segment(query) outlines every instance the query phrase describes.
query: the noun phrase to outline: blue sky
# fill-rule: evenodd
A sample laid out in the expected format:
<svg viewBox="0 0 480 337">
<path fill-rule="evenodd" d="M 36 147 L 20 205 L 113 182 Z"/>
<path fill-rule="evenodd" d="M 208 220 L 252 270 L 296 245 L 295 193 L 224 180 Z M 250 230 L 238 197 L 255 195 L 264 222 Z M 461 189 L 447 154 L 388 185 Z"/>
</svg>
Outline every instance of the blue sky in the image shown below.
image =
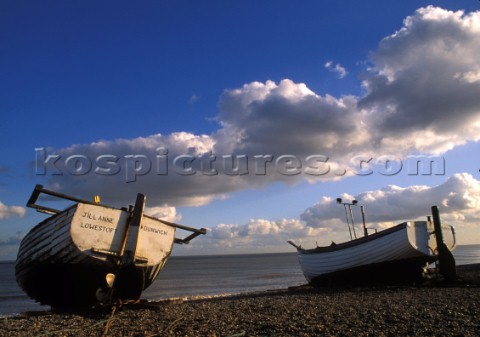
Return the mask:
<svg viewBox="0 0 480 337">
<path fill-rule="evenodd" d="M 372 227 L 386 227 L 400 221 L 424 217 L 432 204 L 439 204 L 444 218 L 456 225 L 460 243 L 480 243 L 477 209 L 480 205 L 479 159 L 480 89 L 479 1 L 327 1 L 144 1 L 140 4 L 124 1 L 3 1 L 0 5 L 0 141 L 3 149 L 0 164 L 0 259 L 14 259 L 20 240 L 43 216 L 23 207 L 36 183 L 87 199 L 99 193 L 106 203 L 123 206 L 134 201 L 136 192 L 146 193 L 150 213 L 191 226 L 210 228 L 209 234 L 186 247 L 176 247 L 176 254 L 216 254 L 290 250 L 285 241 L 290 238 L 305 244 L 347 239 L 343 209 L 333 203 L 335 197 L 357 198 L 367 207 L 367 219 Z M 221 155 L 244 156 L 249 158 L 247 175 L 228 175 L 221 168 Z M 407 170 L 414 156 L 433 157 L 445 164 L 442 170 L 412 174 Z M 331 172 L 315 176 L 305 173 L 307 156 L 328 156 L 328 162 L 311 162 L 312 166 L 331 167 Z M 93 170 L 74 175 L 65 160 L 73 155 L 90 162 Z M 97 174 L 95 167 L 113 168 L 96 159 L 103 155 L 115 156 L 117 173 Z M 285 161 L 275 161 L 280 157 L 297 158 L 303 164 L 296 174 L 285 174 Z M 205 154 L 216 155 L 217 175 L 210 175 L 198 158 Z M 254 156 L 273 156 L 265 175 L 255 173 Z M 372 174 L 360 175 L 357 163 L 366 156 L 372 158 Z M 164 153 L 168 161 L 169 174 L 157 174 L 155 160 Z M 385 158 L 404 164 L 394 175 L 382 165 Z M 187 176 L 183 170 L 190 162 L 173 162 L 178 157 L 197 160 L 192 164 L 196 174 Z M 61 156 L 53 166 L 38 158 L 40 154 Z M 148 173 L 140 168 L 146 159 L 153 165 Z M 137 155 L 137 162 L 125 158 Z M 42 164 L 46 174 L 38 173 Z M 169 153 L 156 151 L 160 146 Z"/>
</svg>

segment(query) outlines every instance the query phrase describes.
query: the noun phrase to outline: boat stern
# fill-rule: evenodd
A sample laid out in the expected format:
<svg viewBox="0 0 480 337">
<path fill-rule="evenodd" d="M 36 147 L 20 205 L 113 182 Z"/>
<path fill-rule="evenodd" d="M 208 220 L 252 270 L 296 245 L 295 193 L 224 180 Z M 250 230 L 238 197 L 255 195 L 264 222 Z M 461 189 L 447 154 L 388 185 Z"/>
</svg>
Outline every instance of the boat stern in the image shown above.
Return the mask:
<svg viewBox="0 0 480 337">
<path fill-rule="evenodd" d="M 410 244 L 419 252 L 424 255 L 434 257 L 438 255 L 438 251 L 435 231 L 433 222 L 429 221 L 409 221 L 407 224 L 407 233 Z M 442 224 L 443 239 L 447 247 L 450 251 L 454 250 L 456 246 L 455 227 L 447 224 Z"/>
</svg>

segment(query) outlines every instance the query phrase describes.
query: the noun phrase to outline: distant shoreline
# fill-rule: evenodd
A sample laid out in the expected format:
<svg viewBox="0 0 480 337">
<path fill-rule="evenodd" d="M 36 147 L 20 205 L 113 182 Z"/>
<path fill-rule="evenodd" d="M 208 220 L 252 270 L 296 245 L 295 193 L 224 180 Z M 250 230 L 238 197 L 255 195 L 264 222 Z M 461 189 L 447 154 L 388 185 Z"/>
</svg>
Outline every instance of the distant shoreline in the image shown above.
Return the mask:
<svg viewBox="0 0 480 337">
<path fill-rule="evenodd" d="M 274 252 L 252 253 L 241 253 L 223 254 L 219 254 L 185 255 L 179 255 L 175 254 L 175 250 L 172 254 L 170 258 L 184 258 L 207 257 L 211 257 L 234 256 L 245 256 L 266 255 L 289 254 L 297 254 L 297 252 L 292 250 L 293 251 L 279 252 Z M 476 244 L 460 244 L 455 247 L 461 247 L 476 246 L 480 246 L 480 242 Z M 12 260 L 0 260 L 0 264 L 5 263 L 14 263 L 17 261 L 14 259 Z M 452 252 L 455 257 L 456 251 L 456 249 Z"/>
</svg>

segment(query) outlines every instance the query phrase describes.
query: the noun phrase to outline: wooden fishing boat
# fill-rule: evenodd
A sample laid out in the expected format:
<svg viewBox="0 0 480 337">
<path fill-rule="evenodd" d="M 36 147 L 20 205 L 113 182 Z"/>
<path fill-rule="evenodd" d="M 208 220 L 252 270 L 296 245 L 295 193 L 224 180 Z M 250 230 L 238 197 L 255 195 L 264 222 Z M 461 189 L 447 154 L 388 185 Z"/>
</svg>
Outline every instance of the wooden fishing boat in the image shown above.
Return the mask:
<svg viewBox="0 0 480 337">
<path fill-rule="evenodd" d="M 100 303 L 106 303 L 116 300 L 134 300 L 139 298 L 143 290 L 150 286 L 164 266 L 171 253 L 174 243 L 185 244 L 200 234 L 206 234 L 206 228 L 196 229 L 162 220 L 143 214 L 146 197 L 139 193 L 134 206 L 119 209 L 87 201 L 44 189 L 41 185 L 37 185 L 28 201 L 27 206 L 52 215 L 31 229 L 21 242 L 16 262 L 16 279 L 21 288 L 33 299 L 43 304 L 58 308 L 91 306 Z M 41 193 L 76 202 L 62 211 L 35 204 Z M 176 228 L 193 233 L 184 239 L 175 238 Z"/>
<path fill-rule="evenodd" d="M 409 221 L 385 230 L 343 243 L 309 249 L 305 249 L 289 241 L 297 250 L 299 262 L 305 277 L 310 284 L 315 285 L 346 284 L 368 284 L 412 281 L 417 282 L 422 280 L 426 266 L 440 260 L 440 271 L 448 280 L 456 279 L 455 262 L 451 253 L 456 244 L 454 226 L 441 225 L 436 206 L 432 208 L 434 223 L 428 217 L 428 221 Z"/>
</svg>

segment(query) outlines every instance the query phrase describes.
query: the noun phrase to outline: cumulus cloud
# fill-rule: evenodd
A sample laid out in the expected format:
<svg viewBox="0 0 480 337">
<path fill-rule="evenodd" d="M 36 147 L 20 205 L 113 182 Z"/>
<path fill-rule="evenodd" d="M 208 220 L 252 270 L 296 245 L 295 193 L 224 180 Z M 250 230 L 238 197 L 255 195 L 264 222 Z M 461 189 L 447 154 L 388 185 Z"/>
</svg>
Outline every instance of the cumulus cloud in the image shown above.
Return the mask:
<svg viewBox="0 0 480 337">
<path fill-rule="evenodd" d="M 250 219 L 247 224 L 240 225 L 236 224 L 219 224 L 211 229 L 201 244 L 221 248 L 226 247 L 240 249 L 247 247 L 259 249 L 266 247 L 283 246 L 287 240 L 294 239 L 302 243 L 302 239 L 326 236 L 330 229 L 324 228 L 314 228 L 306 226 L 303 222 L 297 219 L 281 219 L 276 221 L 263 219 Z"/>
<path fill-rule="evenodd" d="M 77 144 L 60 150 L 44 149 L 38 150 L 37 157 L 40 164 L 40 173 L 52 173 L 48 184 L 49 188 L 66 192 L 88 198 L 93 195 L 101 195 L 103 202 L 121 205 L 135 201 L 136 192 L 147 194 L 146 206 L 151 207 L 174 205 L 183 205 L 196 206 L 208 203 L 215 198 L 221 198 L 224 193 L 233 189 L 230 185 L 236 182 L 226 179 L 221 185 L 205 175 L 196 174 L 192 175 L 188 172 L 190 158 L 196 158 L 213 149 L 214 139 L 207 135 L 196 135 L 184 132 L 179 132 L 164 136 L 160 134 L 131 139 L 104 140 L 88 144 Z M 173 160 L 178 156 L 183 156 L 177 163 Z"/>
<path fill-rule="evenodd" d="M 477 226 L 479 220 L 478 211 L 480 204 L 480 182 L 467 173 L 460 173 L 454 175 L 442 184 L 434 187 L 419 185 L 403 187 L 391 185 L 382 189 L 364 192 L 354 196 L 346 194 L 341 196 L 346 202 L 356 199 L 359 205 L 364 205 L 367 212 L 367 221 L 377 227 L 388 227 L 403 221 L 414 220 L 419 218 L 426 219 L 425 215 L 430 215 L 431 206 L 438 205 L 443 219 L 469 226 Z M 325 196 L 321 201 L 305 210 L 301 217 L 308 227 L 319 228 L 323 227 L 344 230 L 345 216 L 343 208 L 337 204 L 335 199 Z M 352 206 L 357 225 L 361 217 L 358 206 Z"/>
<path fill-rule="evenodd" d="M 220 100 L 218 119 L 222 127 L 212 135 L 197 135 L 183 132 L 161 135 L 75 145 L 60 150 L 44 149 L 38 150 L 40 173 L 47 171 L 53 172 L 49 186 L 63 191 L 68 185 L 68 192 L 86 196 L 98 194 L 107 202 L 114 200 L 120 203 L 131 202 L 136 192 L 140 191 L 148 196 L 147 204 L 151 206 L 172 205 L 203 205 L 214 199 L 225 198 L 229 192 L 262 186 L 276 181 L 295 182 L 305 178 L 305 171 L 314 177 L 328 173 L 323 159 L 325 152 L 343 154 L 359 150 L 361 145 L 355 142 L 363 137 L 368 137 L 368 133 L 360 129 L 348 116 L 355 113 L 355 101 L 353 97 L 335 98 L 331 96 L 322 97 L 315 94 L 304 84 L 297 84 L 290 80 L 284 80 L 277 84 L 271 81 L 264 83 L 255 82 L 236 89 L 225 91 Z M 245 171 L 241 168 L 245 161 Z"/>
<path fill-rule="evenodd" d="M 178 214 L 176 208 L 171 206 L 159 206 L 155 207 L 145 207 L 145 209 L 144 213 L 150 216 L 152 216 L 166 221 L 173 222 L 179 222 L 182 218 L 181 214 Z"/>
<path fill-rule="evenodd" d="M 26 211 L 24 207 L 18 206 L 8 206 L 0 202 L 0 220 L 6 219 L 11 217 L 14 216 L 18 217 L 22 217 L 25 215 Z"/>
<path fill-rule="evenodd" d="M 61 155 L 61 160 L 50 160 L 46 166 L 51 171 L 59 170 L 48 176 L 50 187 L 86 197 L 96 194 L 103 195 L 105 200 L 123 203 L 133 201 L 136 191 L 148 195 L 147 205 L 151 207 L 170 205 L 203 205 L 219 198 L 226 198 L 230 192 L 258 187 L 279 181 L 292 184 L 301 180 L 338 179 L 351 173 L 351 159 L 360 154 L 376 157 L 382 155 L 439 154 L 467 142 L 480 140 L 480 61 L 480 12 L 466 14 L 461 11 L 454 12 L 430 6 L 418 10 L 404 20 L 403 27 L 391 35 L 384 38 L 370 55 L 370 69 L 362 84 L 366 91 L 362 97 L 347 95 L 340 97 L 317 94 L 305 84 L 288 79 L 277 82 L 271 81 L 246 83 L 242 87 L 225 90 L 219 99 L 217 121 L 220 128 L 208 135 L 178 132 L 167 135 L 160 134 L 132 139 L 104 140 L 89 144 L 73 145 L 65 149 L 47 150 L 44 159 L 53 153 Z M 84 159 L 77 155 L 86 157 L 92 164 L 88 173 L 82 172 Z M 329 61 L 325 66 L 333 70 L 337 67 Z M 78 156 L 67 163 L 68 156 Z"/>
<path fill-rule="evenodd" d="M 367 132 L 355 121 L 350 117 L 360 117 L 356 106 L 357 100 L 352 96 L 345 96 L 338 99 L 330 95 L 322 96 L 317 95 L 302 83 L 296 83 L 288 79 L 284 79 L 277 84 L 272 81 L 264 83 L 255 82 L 245 85 L 241 88 L 227 91 L 222 95 L 219 105 L 220 110 L 219 119 L 223 125 L 222 134 L 218 135 L 221 140 L 225 132 L 236 135 L 237 142 L 229 150 L 247 153 L 260 153 L 283 154 L 290 153 L 298 155 L 303 155 L 320 153 L 327 154 L 337 150 L 341 155 L 353 150 L 359 150 L 356 143 L 366 143 L 369 137 Z M 221 142 L 218 147 L 223 147 Z"/>
<path fill-rule="evenodd" d="M 200 95 L 194 94 L 189 98 L 188 102 L 189 104 L 193 104 L 199 101 L 202 98 L 199 96 Z"/>
<path fill-rule="evenodd" d="M 333 160 L 342 162 L 358 153 L 387 154 L 404 155 L 414 153 L 438 154 L 470 141 L 478 141 L 480 137 L 480 82 L 475 81 L 480 64 L 477 56 L 480 51 L 480 12 L 471 13 L 453 12 L 430 6 L 418 10 L 404 21 L 404 26 L 397 32 L 383 39 L 370 56 L 371 66 L 369 74 L 363 83 L 366 90 L 364 97 L 319 95 L 302 83 L 296 83 L 287 79 L 277 83 L 269 81 L 264 83 L 254 82 L 237 89 L 229 90 L 221 97 L 219 119 L 225 131 L 235 135 L 234 148 L 254 152 L 290 152 L 295 154 L 320 153 L 330 156 Z"/>
<path fill-rule="evenodd" d="M 324 65 L 325 68 L 337 74 L 338 78 L 342 79 L 343 78 L 348 74 L 347 70 L 342 66 L 339 64 L 337 64 L 334 66 L 332 61 L 327 61 Z"/>
<path fill-rule="evenodd" d="M 440 208 L 442 221 L 452 224 L 461 230 L 478 227 L 480 220 L 478 209 L 480 205 L 480 182 L 467 173 L 460 173 L 454 175 L 441 184 L 433 187 L 421 185 L 402 187 L 392 185 L 381 189 L 363 192 L 357 195 L 341 194 L 344 201 L 358 200 L 358 205 L 363 205 L 367 211 L 367 227 L 381 229 L 387 228 L 402 222 L 419 219 L 424 220 L 431 210 L 431 206 L 436 205 Z M 249 248 L 257 250 L 285 248 L 287 240 L 293 240 L 296 244 L 312 247 L 316 245 L 328 245 L 333 241 L 340 242 L 348 239 L 348 230 L 346 224 L 344 207 L 336 203 L 336 198 L 324 195 L 318 203 L 309 207 L 296 219 L 281 219 L 277 220 L 257 219 L 251 219 L 245 224 L 219 224 L 209 229 L 207 236 L 195 243 L 197 249 L 207 248 L 228 248 L 233 250 L 247 252 Z M 360 234 L 361 214 L 358 206 L 352 206 L 358 235 Z"/>
<path fill-rule="evenodd" d="M 404 26 L 398 31 L 382 40 L 377 50 L 371 53 L 372 64 L 371 76 L 362 83 L 368 92 L 359 102 L 359 106 L 377 117 L 368 122 L 373 129 L 380 129 L 385 132 L 375 137 L 378 144 L 384 142 L 384 136 L 390 134 L 386 141 L 405 135 L 415 136 L 409 141 L 402 139 L 401 145 L 409 147 L 417 147 L 419 151 L 443 152 L 467 141 L 480 139 L 479 129 L 480 125 L 479 112 L 480 103 L 478 73 L 480 64 L 477 56 L 480 52 L 480 12 L 466 14 L 462 11 L 453 12 L 430 6 L 419 10 L 404 20 Z M 415 139 L 419 137 L 420 143 Z M 430 138 L 423 136 L 428 134 Z"/>
</svg>

